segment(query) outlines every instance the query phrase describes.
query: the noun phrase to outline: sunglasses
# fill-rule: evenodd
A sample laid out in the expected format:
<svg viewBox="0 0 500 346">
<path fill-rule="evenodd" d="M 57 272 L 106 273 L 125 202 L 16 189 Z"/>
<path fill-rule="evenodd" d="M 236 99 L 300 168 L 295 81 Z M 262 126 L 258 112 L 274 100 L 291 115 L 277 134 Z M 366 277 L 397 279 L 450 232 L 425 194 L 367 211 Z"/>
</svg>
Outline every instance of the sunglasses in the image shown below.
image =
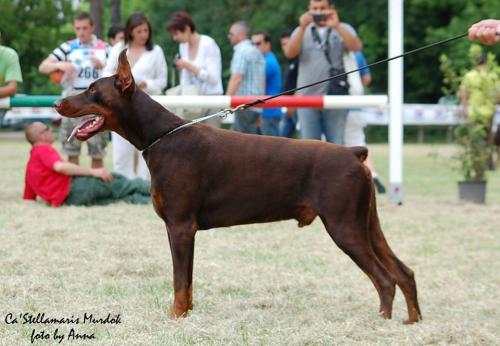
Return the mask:
<svg viewBox="0 0 500 346">
<path fill-rule="evenodd" d="M 51 130 L 51 128 L 47 126 L 45 126 L 45 128 L 39 131 L 39 134 L 42 134 L 46 132 Z"/>
</svg>

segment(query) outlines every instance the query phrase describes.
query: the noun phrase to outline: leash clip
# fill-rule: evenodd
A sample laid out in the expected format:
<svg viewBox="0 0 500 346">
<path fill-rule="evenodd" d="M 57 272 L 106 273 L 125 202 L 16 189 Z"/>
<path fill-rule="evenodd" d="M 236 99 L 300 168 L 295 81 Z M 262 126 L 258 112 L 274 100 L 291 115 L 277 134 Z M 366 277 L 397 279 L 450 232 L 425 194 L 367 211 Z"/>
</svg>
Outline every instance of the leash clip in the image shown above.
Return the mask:
<svg viewBox="0 0 500 346">
<path fill-rule="evenodd" d="M 228 115 L 233 114 L 243 108 L 244 109 L 245 104 L 241 104 L 236 107 L 232 108 L 227 108 L 219 112 L 221 114 L 217 115 L 221 118 L 226 119 Z"/>
<path fill-rule="evenodd" d="M 218 117 L 222 118 L 220 119 L 225 119 L 227 118 L 229 114 L 233 113 L 231 109 L 227 108 L 229 109 L 225 109 L 221 111 L 220 110 Z"/>
</svg>

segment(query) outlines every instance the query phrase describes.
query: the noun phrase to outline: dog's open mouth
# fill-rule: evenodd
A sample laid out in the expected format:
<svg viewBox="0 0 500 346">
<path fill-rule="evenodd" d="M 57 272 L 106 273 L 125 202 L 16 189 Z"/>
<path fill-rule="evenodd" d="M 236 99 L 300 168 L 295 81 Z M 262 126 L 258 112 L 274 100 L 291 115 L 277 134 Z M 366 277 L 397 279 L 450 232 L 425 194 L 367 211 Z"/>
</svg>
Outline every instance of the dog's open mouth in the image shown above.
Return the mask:
<svg viewBox="0 0 500 346">
<path fill-rule="evenodd" d="M 93 117 L 84 121 L 74 128 L 71 134 L 68 139 L 69 141 L 74 137 L 81 141 L 84 141 L 95 135 L 104 124 L 105 118 L 101 116 L 97 115 Z"/>
</svg>

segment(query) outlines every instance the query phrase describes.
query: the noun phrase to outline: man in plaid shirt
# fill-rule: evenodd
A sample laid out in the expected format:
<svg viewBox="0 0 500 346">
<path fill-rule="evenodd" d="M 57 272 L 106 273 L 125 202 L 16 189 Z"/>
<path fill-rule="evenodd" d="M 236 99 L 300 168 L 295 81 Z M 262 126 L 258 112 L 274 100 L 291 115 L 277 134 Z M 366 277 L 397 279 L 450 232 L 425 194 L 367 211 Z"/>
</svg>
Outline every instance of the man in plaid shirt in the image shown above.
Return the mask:
<svg viewBox="0 0 500 346">
<path fill-rule="evenodd" d="M 264 95 L 265 85 L 265 61 L 259 50 L 254 46 L 249 38 L 250 28 L 246 22 L 242 21 L 237 21 L 231 27 L 228 36 L 230 42 L 234 48 L 234 52 L 231 64 L 231 76 L 227 88 L 226 94 L 231 96 L 235 95 L 248 96 L 259 95 Z M 261 111 L 254 109 L 246 109 L 235 113 L 235 117 L 231 129 L 240 132 L 257 134 L 259 127 Z"/>
</svg>

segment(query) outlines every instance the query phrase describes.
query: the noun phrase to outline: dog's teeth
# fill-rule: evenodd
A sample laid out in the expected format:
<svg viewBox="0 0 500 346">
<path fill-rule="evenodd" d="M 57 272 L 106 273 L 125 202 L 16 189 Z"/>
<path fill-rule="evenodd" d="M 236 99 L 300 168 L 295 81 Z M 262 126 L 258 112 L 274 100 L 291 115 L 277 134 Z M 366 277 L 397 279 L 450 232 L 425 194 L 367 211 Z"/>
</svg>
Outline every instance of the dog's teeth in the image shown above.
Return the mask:
<svg viewBox="0 0 500 346">
<path fill-rule="evenodd" d="M 68 142 L 72 140 L 76 133 L 80 133 L 82 130 L 81 128 L 77 127 L 75 127 L 70 135 L 67 140 Z M 86 126 L 85 125 L 85 129 L 89 129 L 93 127 L 100 119 L 101 117 L 99 116 L 95 118 L 94 117 L 93 121 Z"/>
<path fill-rule="evenodd" d="M 75 127 L 70 135 L 67 140 L 67 142 L 71 141 L 72 139 L 79 130 L 78 127 Z"/>
</svg>

